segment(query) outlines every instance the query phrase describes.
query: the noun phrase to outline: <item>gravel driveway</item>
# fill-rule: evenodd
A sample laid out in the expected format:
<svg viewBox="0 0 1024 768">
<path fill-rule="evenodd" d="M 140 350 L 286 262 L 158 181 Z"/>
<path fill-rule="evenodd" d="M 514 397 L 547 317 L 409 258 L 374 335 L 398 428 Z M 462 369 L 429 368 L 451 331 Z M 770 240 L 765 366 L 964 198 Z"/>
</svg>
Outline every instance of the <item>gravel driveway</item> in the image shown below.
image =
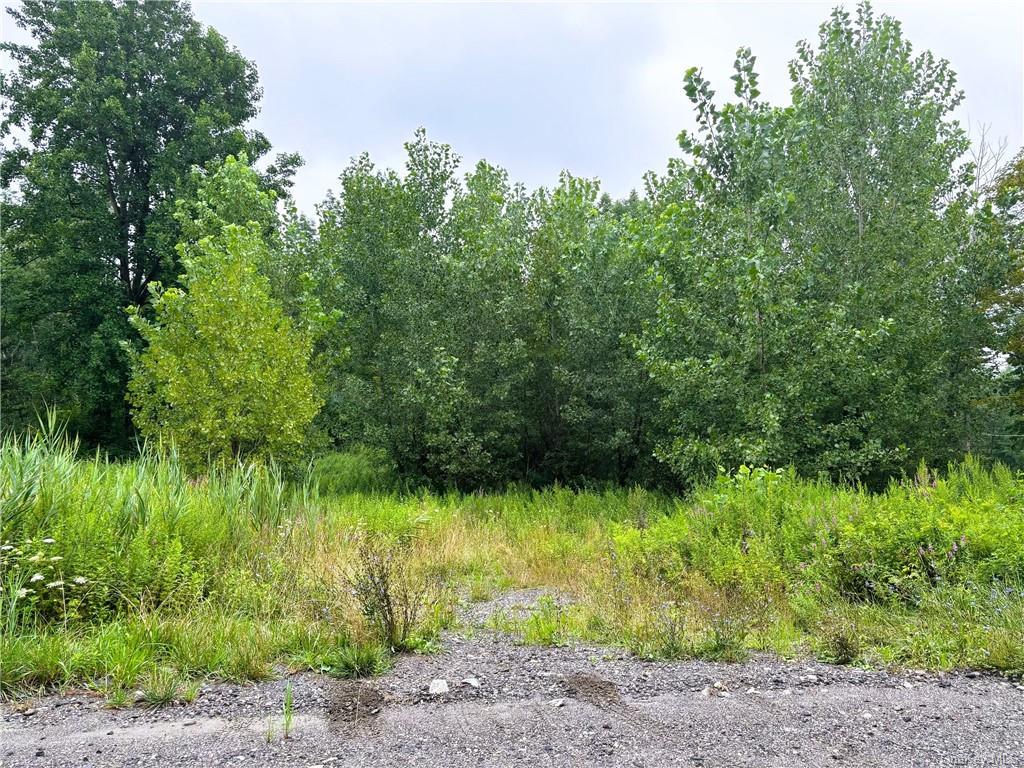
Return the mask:
<svg viewBox="0 0 1024 768">
<path fill-rule="evenodd" d="M 209 685 L 191 704 L 154 711 L 105 709 L 100 699 L 83 693 L 20 703 L 30 715 L 4 704 L 0 726 L 0 762 L 4 766 L 375 766 L 635 766 L 749 766 L 1024 767 L 1024 685 L 980 674 L 891 673 L 759 657 L 737 665 L 695 661 L 652 663 L 597 647 L 536 648 L 515 645 L 509 638 L 482 631 L 469 636 L 447 634 L 441 654 L 401 657 L 389 673 L 369 681 L 340 681 L 309 674 L 292 676 L 295 718 L 290 739 L 280 737 L 285 679 L 251 686 Z"/>
</svg>

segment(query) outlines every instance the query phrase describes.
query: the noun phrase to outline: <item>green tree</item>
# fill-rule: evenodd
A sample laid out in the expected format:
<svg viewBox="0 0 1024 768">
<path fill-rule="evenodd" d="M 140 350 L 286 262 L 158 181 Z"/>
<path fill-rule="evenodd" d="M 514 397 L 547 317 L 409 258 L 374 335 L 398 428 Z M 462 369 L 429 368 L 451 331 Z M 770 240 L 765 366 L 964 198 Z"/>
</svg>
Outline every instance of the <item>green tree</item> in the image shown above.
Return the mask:
<svg viewBox="0 0 1024 768">
<path fill-rule="evenodd" d="M 129 365 L 121 343 L 133 336 L 122 308 L 146 304 L 151 284 L 177 277 L 175 198 L 188 188 L 191 167 L 244 151 L 255 160 L 269 148 L 265 137 L 242 126 L 256 113 L 260 95 L 255 67 L 213 30 L 200 26 L 184 2 L 139 3 L 126 0 L 28 0 L 8 11 L 16 24 L 33 35 L 33 45 L 4 42 L 1 49 L 13 58 L 17 70 L 1 82 L 0 93 L 9 108 L 1 133 L 12 140 L 0 173 L 5 192 L 3 266 L 5 288 L 3 401 L 5 425 L 17 426 L 44 402 L 59 405 L 85 440 L 113 444 L 124 441 L 130 429 L 123 400 Z M 267 182 L 280 184 L 296 164 L 284 157 Z"/>
<path fill-rule="evenodd" d="M 310 425 L 320 407 L 309 365 L 314 339 L 308 334 L 296 329 L 279 304 L 271 297 L 269 281 L 256 270 L 267 254 L 259 224 L 252 222 L 246 225 L 228 224 L 218 234 L 181 248 L 186 271 L 180 289 L 154 285 L 154 320 L 146 320 L 136 311 L 131 315 L 147 346 L 138 358 L 129 387 L 129 397 L 142 435 L 172 439 L 189 468 L 200 470 L 208 460 L 273 458 L 287 462 L 300 458 Z"/>
<path fill-rule="evenodd" d="M 634 353 L 633 338 L 653 313 L 653 294 L 646 279 L 646 266 L 626 244 L 635 219 L 644 212 L 638 201 L 618 207 L 599 197 L 599 183 L 565 174 L 553 191 L 540 190 L 533 198 L 535 220 L 526 271 L 530 321 L 525 335 L 530 366 L 528 418 L 530 438 L 526 451 L 534 480 L 575 482 L 600 481 L 626 482 L 652 476 L 650 438 L 656 401 L 654 384 Z"/>
<path fill-rule="evenodd" d="M 818 49 L 802 43 L 792 66 L 792 107 L 774 108 L 759 99 L 753 55 L 742 49 L 736 59 L 735 102 L 717 107 L 710 86 L 695 69 L 687 73 L 687 93 L 697 109 L 699 132 L 680 136 L 688 158 L 672 163 L 667 175 L 650 183 L 656 220 L 647 248 L 661 291 L 657 321 L 645 333 L 642 355 L 666 393 L 663 403 L 672 427 L 658 454 L 683 477 L 690 478 L 741 464 L 795 465 L 803 472 L 876 482 L 912 467 L 921 458 L 937 464 L 977 448 L 988 416 L 980 404 L 991 389 L 990 352 L 998 338 L 982 299 L 1005 278 L 1005 261 L 994 250 L 975 246 L 971 167 L 959 164 L 968 142 L 950 114 L 962 98 L 948 64 L 926 53 L 914 56 L 896 21 L 860 5 L 854 17 L 838 8 L 821 28 Z"/>
<path fill-rule="evenodd" d="M 597 183 L 565 176 L 557 190 L 530 195 L 501 169 L 482 161 L 460 180 L 456 175 L 457 159 L 446 145 L 430 142 L 421 131 L 409 145 L 406 175 L 379 171 L 363 156 L 343 173 L 341 194 L 325 203 L 319 235 L 320 259 L 336 273 L 346 343 L 351 349 L 328 396 L 334 438 L 341 444 L 361 442 L 385 449 L 406 478 L 474 490 L 515 480 L 579 482 L 638 479 L 650 466 L 649 418 L 655 401 L 653 382 L 632 351 L 632 337 L 653 305 L 642 265 L 623 244 L 639 201 L 620 208 L 599 199 Z"/>
</svg>

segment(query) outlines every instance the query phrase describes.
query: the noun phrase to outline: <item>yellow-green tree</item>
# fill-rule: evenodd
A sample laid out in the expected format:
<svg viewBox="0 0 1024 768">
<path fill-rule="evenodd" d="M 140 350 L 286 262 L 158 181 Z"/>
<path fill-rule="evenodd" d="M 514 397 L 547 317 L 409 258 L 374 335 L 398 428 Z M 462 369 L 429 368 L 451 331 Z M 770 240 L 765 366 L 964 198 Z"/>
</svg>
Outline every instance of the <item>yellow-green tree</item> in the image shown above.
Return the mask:
<svg viewBox="0 0 1024 768">
<path fill-rule="evenodd" d="M 205 237 L 192 245 L 179 247 L 187 270 L 180 288 L 154 288 L 153 321 L 135 313 L 132 319 L 147 345 L 136 361 L 128 395 L 137 425 L 144 436 L 173 440 L 183 460 L 192 470 L 200 470 L 209 461 L 274 459 L 287 462 L 300 457 L 312 421 L 321 405 L 310 368 L 313 340 L 308 333 L 296 327 L 271 295 L 269 281 L 257 271 L 257 265 L 265 262 L 265 245 L 258 223 L 244 225 L 228 224 L 218 235 Z"/>
</svg>

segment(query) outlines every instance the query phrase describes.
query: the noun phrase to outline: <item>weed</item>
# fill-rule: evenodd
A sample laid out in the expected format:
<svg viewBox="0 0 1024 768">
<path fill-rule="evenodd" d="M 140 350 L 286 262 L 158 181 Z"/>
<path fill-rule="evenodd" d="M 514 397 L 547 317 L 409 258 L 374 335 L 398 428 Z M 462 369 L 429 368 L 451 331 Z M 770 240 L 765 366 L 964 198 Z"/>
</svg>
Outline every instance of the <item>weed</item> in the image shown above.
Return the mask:
<svg viewBox="0 0 1024 768">
<path fill-rule="evenodd" d="M 73 685 L 87 685 L 121 706 L 141 687 L 153 702 L 186 698 L 204 678 L 243 681 L 266 679 L 279 661 L 341 677 L 376 674 L 395 650 L 431 651 L 434 638 L 453 621 L 452 594 L 484 601 L 500 590 L 544 586 L 574 594 L 579 601 L 567 610 L 545 600 L 530 617 L 495 616 L 491 624 L 534 644 L 562 644 L 575 637 L 626 647 L 645 657 L 738 659 L 754 648 L 786 653 L 809 652 L 836 663 L 892 663 L 941 668 L 960 666 L 1021 674 L 1024 669 L 1024 476 L 970 461 L 874 493 L 757 469 L 724 476 L 679 500 L 644 491 L 511 490 L 503 494 L 395 494 L 371 478 L 324 482 L 324 474 L 344 475 L 345 465 L 323 461 L 316 478 L 289 485 L 273 467 L 219 467 L 200 480 L 188 479 L 172 452 L 144 451 L 132 461 L 82 458 L 74 441 L 54 431 L 0 441 L 0 694 L 5 699 Z"/>
<path fill-rule="evenodd" d="M 112 709 L 123 709 L 131 706 L 134 700 L 131 692 L 123 688 L 111 688 L 106 691 L 105 706 Z"/>
<path fill-rule="evenodd" d="M 423 612 L 431 608 L 439 598 L 439 589 L 428 580 L 417 580 L 410 568 L 410 543 L 402 538 L 397 540 L 371 534 L 364 536 L 358 548 L 357 566 L 349 577 L 349 584 L 364 617 L 375 631 L 381 641 L 396 651 L 416 649 L 418 639 L 416 635 Z"/>
<path fill-rule="evenodd" d="M 549 596 L 543 596 L 538 601 L 536 608 L 527 618 L 524 623 L 523 634 L 523 641 L 529 644 L 548 646 L 555 646 L 564 644 L 566 637 L 565 619 L 561 607 Z"/>
<path fill-rule="evenodd" d="M 141 701 L 147 708 L 158 708 L 178 702 L 181 689 L 181 680 L 176 671 L 165 667 L 158 667 L 150 672 L 143 682 L 141 690 L 142 692 Z"/>
<path fill-rule="evenodd" d="M 829 621 L 822 627 L 814 645 L 816 654 L 819 659 L 826 662 L 845 665 L 851 664 L 857 660 L 861 653 L 861 642 L 855 626 L 841 618 Z"/>
<path fill-rule="evenodd" d="M 282 733 L 284 739 L 290 738 L 293 722 L 293 711 L 294 707 L 293 688 L 291 681 L 285 685 L 283 708 Z"/>
<path fill-rule="evenodd" d="M 332 657 L 332 662 L 325 671 L 332 676 L 343 679 L 366 677 L 378 674 L 386 669 L 388 664 L 386 651 L 378 645 L 372 644 L 350 644 L 341 646 Z"/>
</svg>

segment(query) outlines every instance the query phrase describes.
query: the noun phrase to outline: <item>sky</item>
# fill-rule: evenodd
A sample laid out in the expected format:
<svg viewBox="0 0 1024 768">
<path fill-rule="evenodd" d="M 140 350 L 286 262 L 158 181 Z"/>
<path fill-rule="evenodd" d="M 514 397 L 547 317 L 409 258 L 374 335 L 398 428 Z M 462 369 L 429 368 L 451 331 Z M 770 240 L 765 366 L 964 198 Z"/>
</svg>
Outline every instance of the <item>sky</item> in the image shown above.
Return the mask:
<svg viewBox="0 0 1024 768">
<path fill-rule="evenodd" d="M 754 49 L 763 96 L 775 103 L 788 103 L 788 64 L 800 39 L 815 39 L 834 2 L 728 2 L 563 4 L 447 3 L 219 2 L 192 0 L 195 16 L 218 30 L 258 67 L 264 95 L 256 126 L 268 136 L 277 151 L 298 151 L 307 159 L 293 190 L 300 208 L 311 213 L 352 157 L 366 150 L 378 165 L 401 168 L 404 143 L 422 125 L 430 138 L 453 145 L 467 171 L 481 157 L 506 168 L 513 179 L 533 187 L 555 183 L 561 170 L 600 179 L 605 190 L 620 197 L 641 186 L 644 172 L 664 169 L 668 157 L 678 154 L 676 135 L 693 124 L 681 83 L 687 67 L 700 66 L 722 99 L 731 95 L 732 62 L 739 45 Z M 1024 2 L 875 2 L 875 10 L 898 17 L 915 50 L 927 49 L 951 62 L 968 97 L 957 115 L 977 135 L 979 126 L 988 125 L 992 136 L 1007 139 L 1012 153 L 1024 142 Z"/>
</svg>

